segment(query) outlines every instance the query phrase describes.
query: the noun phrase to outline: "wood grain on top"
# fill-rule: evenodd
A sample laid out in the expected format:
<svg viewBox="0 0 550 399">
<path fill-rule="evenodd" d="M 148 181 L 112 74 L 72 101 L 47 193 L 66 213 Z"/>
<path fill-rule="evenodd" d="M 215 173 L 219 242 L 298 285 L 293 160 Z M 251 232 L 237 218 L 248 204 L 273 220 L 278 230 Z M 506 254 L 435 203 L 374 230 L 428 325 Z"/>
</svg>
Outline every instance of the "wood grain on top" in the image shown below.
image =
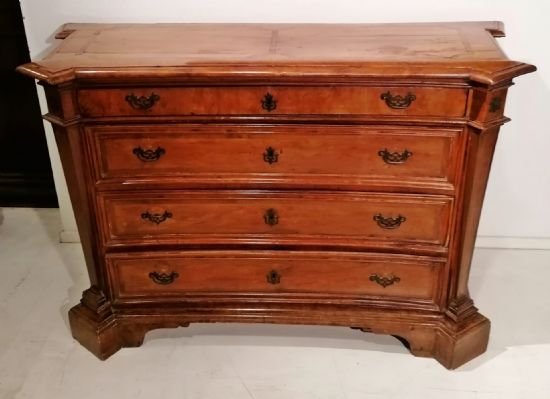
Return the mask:
<svg viewBox="0 0 550 399">
<path fill-rule="evenodd" d="M 76 76 L 87 77 L 92 74 L 111 72 L 115 73 L 122 68 L 136 68 L 143 72 L 154 68 L 156 73 L 177 75 L 183 71 L 207 74 L 215 71 L 226 75 L 299 74 L 317 65 L 319 75 L 350 75 L 365 76 L 371 74 L 430 74 L 436 64 L 439 75 L 447 66 L 449 74 L 465 73 L 465 70 L 487 75 L 487 80 L 491 81 L 490 74 L 512 70 L 513 75 L 528 72 L 530 65 L 509 61 L 496 42 L 493 36 L 503 36 L 502 24 L 495 22 L 464 22 L 458 23 L 385 24 L 67 24 L 57 36 L 62 39 L 57 48 L 42 60 L 20 67 L 21 71 L 52 83 L 70 80 Z"/>
</svg>

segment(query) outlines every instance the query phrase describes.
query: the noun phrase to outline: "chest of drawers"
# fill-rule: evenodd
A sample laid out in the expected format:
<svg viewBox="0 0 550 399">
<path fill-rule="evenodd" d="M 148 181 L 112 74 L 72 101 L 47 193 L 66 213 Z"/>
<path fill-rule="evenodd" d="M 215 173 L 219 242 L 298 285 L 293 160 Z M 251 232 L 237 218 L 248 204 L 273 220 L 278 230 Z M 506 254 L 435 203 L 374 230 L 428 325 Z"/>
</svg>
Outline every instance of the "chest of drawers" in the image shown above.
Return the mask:
<svg viewBox="0 0 550 399">
<path fill-rule="evenodd" d="M 336 325 L 400 337 L 415 355 L 434 357 L 448 368 L 456 368 L 486 350 L 490 322 L 476 310 L 467 288 L 474 242 L 491 160 L 500 126 L 508 119 L 502 115 L 507 91 L 514 77 L 536 70 L 533 66 L 507 59 L 493 39 L 504 34 L 500 22 L 358 25 L 169 24 L 145 25 L 68 24 L 57 36 L 63 42 L 45 59 L 19 67 L 20 72 L 42 81 L 51 111 L 44 117 L 53 124 L 92 284 L 69 314 L 73 337 L 101 359 L 106 359 L 122 347 L 140 346 L 147 331 L 199 322 L 253 322 Z"/>
</svg>

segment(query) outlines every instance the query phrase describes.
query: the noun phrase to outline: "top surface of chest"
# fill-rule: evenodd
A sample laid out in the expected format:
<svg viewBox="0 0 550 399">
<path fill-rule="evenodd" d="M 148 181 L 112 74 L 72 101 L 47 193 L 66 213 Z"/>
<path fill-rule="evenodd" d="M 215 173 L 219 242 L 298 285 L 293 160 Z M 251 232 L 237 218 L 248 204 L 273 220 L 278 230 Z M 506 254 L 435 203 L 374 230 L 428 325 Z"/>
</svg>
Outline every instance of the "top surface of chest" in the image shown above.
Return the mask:
<svg viewBox="0 0 550 399">
<path fill-rule="evenodd" d="M 22 71 L 53 84 L 76 79 L 119 78 L 155 78 L 230 77 L 234 79 L 273 78 L 306 80 L 310 78 L 387 78 L 420 76 L 468 78 L 489 83 L 530 71 L 532 66 L 509 60 L 501 50 L 493 38 L 503 36 L 502 24 L 495 22 L 464 22 L 460 23 L 385 24 L 69 24 L 56 36 L 64 39 L 57 48 L 42 60 L 20 67 Z"/>
</svg>

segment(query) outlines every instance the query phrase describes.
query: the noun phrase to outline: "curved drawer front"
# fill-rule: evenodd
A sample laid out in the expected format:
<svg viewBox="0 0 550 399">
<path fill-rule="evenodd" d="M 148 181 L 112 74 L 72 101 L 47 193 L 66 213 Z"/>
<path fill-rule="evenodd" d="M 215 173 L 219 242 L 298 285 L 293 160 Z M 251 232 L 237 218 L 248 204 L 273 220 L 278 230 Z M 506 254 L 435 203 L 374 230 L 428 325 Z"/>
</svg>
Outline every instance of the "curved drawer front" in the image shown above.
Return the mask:
<svg viewBox="0 0 550 399">
<path fill-rule="evenodd" d="M 436 294 L 440 273 L 446 262 L 440 259 L 421 257 L 349 253 L 268 251 L 212 251 L 206 252 L 191 251 L 175 253 L 140 253 L 107 255 L 107 262 L 115 299 L 137 299 L 141 297 L 183 298 L 187 296 L 225 293 L 296 294 L 320 294 L 324 296 L 359 296 L 416 299 L 432 302 Z"/>
<path fill-rule="evenodd" d="M 419 129 L 340 126 L 307 127 L 298 126 L 259 127 L 255 126 L 202 126 L 166 125 L 162 126 L 100 126 L 87 128 L 95 159 L 97 180 L 101 182 L 116 182 L 159 184 L 165 182 L 227 184 L 231 182 L 252 185 L 280 183 L 337 185 L 346 183 L 351 185 L 380 184 L 399 187 L 416 186 L 451 190 L 455 179 L 460 129 Z"/>
<path fill-rule="evenodd" d="M 114 194 L 100 194 L 99 202 L 103 215 L 103 228 L 106 245 L 128 244 L 151 245 L 160 243 L 169 244 L 196 243 L 247 243 L 251 244 L 304 243 L 324 245 L 332 244 L 339 245 L 359 244 L 369 240 L 378 242 L 395 243 L 404 242 L 445 246 L 447 242 L 449 219 L 452 199 L 447 197 L 356 193 L 258 192 L 191 191 L 185 192 Z"/>
<path fill-rule="evenodd" d="M 211 115 L 402 115 L 459 117 L 465 115 L 468 90 L 459 88 L 407 87 L 327 86 L 323 87 L 253 86 L 243 87 L 228 86 L 224 87 L 183 87 L 175 88 L 151 87 L 91 89 L 82 89 L 77 92 L 81 116 L 88 117 L 128 116 L 186 116 Z"/>
</svg>

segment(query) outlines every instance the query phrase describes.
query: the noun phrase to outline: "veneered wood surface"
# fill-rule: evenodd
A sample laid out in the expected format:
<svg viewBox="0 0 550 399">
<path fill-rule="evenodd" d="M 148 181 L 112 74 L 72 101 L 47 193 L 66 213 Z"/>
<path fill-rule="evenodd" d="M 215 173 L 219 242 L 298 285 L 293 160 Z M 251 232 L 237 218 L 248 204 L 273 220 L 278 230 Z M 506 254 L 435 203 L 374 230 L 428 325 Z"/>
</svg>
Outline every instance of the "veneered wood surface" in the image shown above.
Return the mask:
<svg viewBox="0 0 550 399">
<path fill-rule="evenodd" d="M 52 83 L 69 80 L 75 77 L 90 79 L 109 76 L 130 77 L 154 72 L 159 76 L 181 76 L 190 71 L 231 76 L 278 75 L 284 70 L 289 76 L 320 75 L 381 76 L 425 74 L 469 76 L 489 82 L 502 75 L 513 76 L 533 70 L 532 66 L 508 60 L 492 37 L 503 36 L 503 25 L 497 22 L 457 22 L 451 23 L 381 24 L 74 24 L 64 26 L 65 32 L 58 36 L 64 39 L 55 50 L 43 59 L 20 68 L 23 72 Z"/>
<path fill-rule="evenodd" d="M 433 301 L 437 287 L 437 281 L 443 265 L 440 259 L 368 254 L 335 255 L 330 253 L 302 252 L 209 251 L 201 252 L 192 251 L 176 253 L 135 253 L 107 255 L 107 263 L 116 299 L 145 297 L 154 298 L 180 297 L 187 294 L 198 293 L 217 295 L 221 293 L 264 293 L 268 295 L 288 293 L 335 295 L 341 294 L 348 295 L 396 298 L 413 298 Z M 166 285 L 158 285 L 148 275 L 154 273 L 178 273 L 173 282 Z M 374 275 L 383 278 L 396 277 L 400 280 L 384 287 L 369 278 Z M 268 282 L 267 275 L 274 270 L 280 277 L 280 282 L 273 284 Z"/>
<path fill-rule="evenodd" d="M 96 168 L 96 179 L 100 182 L 131 184 L 160 185 L 175 181 L 192 182 L 217 181 L 218 186 L 226 186 L 230 180 L 253 186 L 268 181 L 290 182 L 306 188 L 314 182 L 337 185 L 344 180 L 354 180 L 357 186 L 370 181 L 384 181 L 385 185 L 440 185 L 444 188 L 454 184 L 458 156 L 460 129 L 388 127 L 285 125 L 276 126 L 220 125 L 180 125 L 158 124 L 150 126 L 139 125 L 91 126 L 86 128 Z M 399 164 L 386 163 L 380 152 L 386 150 L 391 153 L 411 154 Z M 134 153 L 136 149 L 155 151 L 162 149 L 157 160 L 143 161 Z M 268 148 L 274 149 L 278 159 L 269 164 L 264 158 Z"/>
<path fill-rule="evenodd" d="M 69 315 L 73 337 L 103 360 L 124 346 L 139 346 L 150 329 L 183 326 L 193 322 L 261 322 L 341 325 L 402 337 L 414 355 L 436 357 L 445 367 L 455 368 L 486 350 L 490 322 L 478 313 L 468 292 L 467 281 L 481 207 L 498 128 L 508 120 L 503 113 L 507 90 L 515 76 L 536 70 L 532 65 L 508 60 L 493 38 L 503 36 L 502 24 L 491 22 L 361 25 L 194 24 L 162 25 L 70 24 L 57 36 L 65 40 L 43 60 L 21 66 L 19 71 L 43 81 L 55 130 L 85 252 L 91 285 Z M 385 165 L 377 154 L 383 147 L 392 153 L 407 150 L 413 153 L 402 165 Z M 401 96 L 414 93 L 415 99 L 400 110 L 389 107 L 381 96 L 385 92 Z M 153 93 L 159 98 L 150 108 L 134 110 L 126 99 L 128 95 L 147 97 Z M 136 147 L 146 150 L 164 148 L 161 158 L 145 163 L 136 158 Z M 154 284 L 148 273 L 180 273 L 171 285 Z M 396 229 L 383 229 L 373 217 L 379 214 L 383 218 L 406 217 Z M 396 275 L 400 280 L 384 288 L 369 278 L 378 272 L 380 278 Z M 279 157 L 272 165 L 262 159 L 267 147 L 273 147 Z M 278 105 L 269 111 L 260 103 L 270 92 Z M 265 274 L 276 270 L 281 281 L 270 285 Z M 266 223 L 267 210 L 277 213 L 277 223 Z"/>
<path fill-rule="evenodd" d="M 213 191 L 208 192 L 194 191 L 182 192 L 170 191 L 158 193 L 134 192 L 129 195 L 113 194 L 103 194 L 99 196 L 107 246 L 116 243 L 136 244 L 183 243 L 266 243 L 286 242 L 305 243 L 308 239 L 329 245 L 334 241 L 368 240 L 421 243 L 443 246 L 447 243 L 452 199 L 447 197 L 356 193 L 281 192 L 241 191 L 235 192 Z M 407 219 L 394 229 L 381 228 L 373 218 L 379 214 L 386 218 L 395 218 L 402 216 Z M 172 216 L 157 224 L 141 217 L 146 212 L 161 215 L 167 212 Z M 277 225 L 266 224 L 263 217 L 269 209 L 275 210 L 278 218 Z"/>
<path fill-rule="evenodd" d="M 288 115 L 296 114 L 309 115 L 344 115 L 348 114 L 369 115 L 395 115 L 440 116 L 459 117 L 465 114 L 467 95 L 467 89 L 386 86 L 376 87 L 344 86 L 294 87 L 276 86 L 278 87 L 260 86 L 258 87 L 196 87 L 168 88 L 150 87 L 142 88 L 92 89 L 79 91 L 79 104 L 82 117 L 128 116 L 185 115 Z M 151 108 L 144 110 L 133 108 L 125 98 L 129 95 L 150 97 L 153 93 L 160 98 Z M 388 106 L 382 97 L 384 93 L 404 97 L 411 94 L 416 98 L 406 108 L 396 109 Z M 262 101 L 269 92 L 277 103 L 273 111 L 262 109 Z"/>
</svg>

